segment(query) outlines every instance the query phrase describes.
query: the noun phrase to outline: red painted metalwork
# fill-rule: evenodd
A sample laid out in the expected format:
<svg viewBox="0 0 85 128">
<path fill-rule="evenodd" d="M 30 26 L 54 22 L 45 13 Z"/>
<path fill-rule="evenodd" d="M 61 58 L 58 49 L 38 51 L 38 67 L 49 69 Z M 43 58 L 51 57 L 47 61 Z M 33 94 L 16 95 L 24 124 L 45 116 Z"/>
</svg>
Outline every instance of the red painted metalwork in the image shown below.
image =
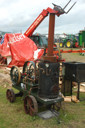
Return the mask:
<svg viewBox="0 0 85 128">
<path fill-rule="evenodd" d="M 75 48 L 78 48 L 79 46 L 77 41 L 75 44 Z"/>
<path fill-rule="evenodd" d="M 35 29 L 39 26 L 40 23 L 45 19 L 46 16 L 48 16 L 49 13 L 51 14 L 51 13 L 57 15 L 57 16 L 60 16 L 61 15 L 61 13 L 59 13 L 59 11 L 56 11 L 55 10 L 48 7 L 46 10 L 44 9 L 32 24 L 27 30 L 24 34 L 25 36 L 30 37 L 33 33 Z M 63 14 L 63 13 L 62 14 Z"/>
<path fill-rule="evenodd" d="M 56 50 L 58 51 L 53 51 L 53 56 L 50 56 L 51 62 L 55 61 L 58 62 L 65 62 L 65 59 L 60 59 L 58 55 L 58 53 L 85 53 L 85 50 L 79 49 L 80 50 L 75 50 L 69 49 L 71 50 L 65 50 L 61 49 L 60 51 Z M 48 60 L 49 59 L 48 56 L 44 56 L 46 57 L 42 57 L 46 60 L 47 59 Z M 46 49 L 46 54 L 48 51 L 48 49 Z M 55 59 L 56 56 L 56 61 Z M 54 55 L 54 59 L 53 57 Z M 52 57 L 52 58 L 51 59 L 51 57 Z"/>
<path fill-rule="evenodd" d="M 53 9 L 49 7 L 45 10 L 45 8 L 36 19 L 32 24 L 27 30 L 24 34 L 25 36 L 30 37 L 33 33 L 34 31 L 44 19 L 47 15 L 48 17 L 48 14 L 54 14 L 58 16 L 58 17 L 62 14 L 66 13 L 67 14 L 73 7 L 76 3 L 76 2 L 72 5 L 70 9 L 66 12 L 64 10 L 68 5 L 71 1 L 71 0 L 64 6 L 66 7 L 62 8 L 59 6 L 53 3 L 52 3 L 54 7 Z"/>
<path fill-rule="evenodd" d="M 62 50 L 64 49 L 60 50 L 61 53 L 85 53 L 85 50 L 80 49 L 78 50 L 71 50 L 73 49 L 67 50 Z M 54 51 L 52 52 L 55 54 L 59 53 L 59 51 Z"/>
<path fill-rule="evenodd" d="M 54 38 L 54 34 L 55 20 L 55 14 L 54 13 L 50 14 L 49 19 L 49 27 L 48 40 L 48 48 L 47 55 L 45 57 L 44 55 L 42 59 L 45 60 L 52 62 L 56 62 L 57 58 L 56 60 L 56 56 L 53 55 L 53 48 Z"/>
<path fill-rule="evenodd" d="M 48 14 L 50 14 L 49 21 L 49 27 L 48 42 L 48 46 L 47 55 L 42 57 L 42 58 L 45 62 L 45 60 L 52 62 L 57 62 L 57 56 L 53 54 L 53 47 L 54 37 L 54 33 L 55 19 L 55 15 L 59 16 L 58 17 L 62 14 L 66 13 L 67 14 L 72 8 L 76 3 L 76 2 L 72 5 L 70 9 L 66 12 L 64 10 L 71 1 L 71 0 L 66 4 L 67 5 L 63 8 L 60 7 L 60 6 L 53 4 L 54 6 L 54 8 L 52 9 L 48 7 L 46 10 L 44 9 L 32 24 L 27 30 L 24 34 L 25 36 L 30 37 L 33 33 L 34 31 L 44 19 L 47 15 L 48 17 Z"/>
<path fill-rule="evenodd" d="M 49 56 L 53 56 L 53 48 L 54 38 L 54 34 L 55 20 L 55 14 L 50 14 L 49 19 L 49 27 L 48 40 L 48 51 L 47 55 Z"/>
</svg>

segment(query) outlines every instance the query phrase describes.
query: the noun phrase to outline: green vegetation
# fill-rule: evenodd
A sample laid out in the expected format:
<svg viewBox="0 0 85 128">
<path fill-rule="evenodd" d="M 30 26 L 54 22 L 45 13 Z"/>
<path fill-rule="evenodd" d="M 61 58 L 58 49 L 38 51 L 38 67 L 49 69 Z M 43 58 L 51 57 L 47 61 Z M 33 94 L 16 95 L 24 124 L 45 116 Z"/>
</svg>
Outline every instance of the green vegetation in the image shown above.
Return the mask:
<svg viewBox="0 0 85 128">
<path fill-rule="evenodd" d="M 62 110 L 61 108 L 59 119 L 55 118 L 47 119 L 49 120 L 44 120 L 38 117 L 39 116 L 31 117 L 28 115 L 24 114 L 23 99 L 21 98 L 17 98 L 15 103 L 9 103 L 9 100 L 8 102 L 5 95 L 6 91 L 6 87 L 4 90 L 4 88 L 0 86 L 0 128 L 24 128 L 28 127 L 31 128 L 84 128 L 85 126 L 85 101 L 81 101 L 80 103 L 63 103 L 62 106 Z M 84 98 L 85 94 L 82 94 L 82 98 L 83 96 Z"/>
</svg>

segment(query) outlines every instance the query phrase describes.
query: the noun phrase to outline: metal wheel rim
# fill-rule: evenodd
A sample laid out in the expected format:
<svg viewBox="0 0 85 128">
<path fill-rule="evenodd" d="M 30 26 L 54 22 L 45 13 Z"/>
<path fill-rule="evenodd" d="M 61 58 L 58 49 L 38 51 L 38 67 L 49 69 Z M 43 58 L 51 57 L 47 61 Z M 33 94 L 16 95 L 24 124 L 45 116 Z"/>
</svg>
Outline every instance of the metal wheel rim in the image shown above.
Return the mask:
<svg viewBox="0 0 85 128">
<path fill-rule="evenodd" d="M 12 89 L 8 89 L 6 93 L 6 96 L 7 98 L 11 103 L 15 101 L 15 95 Z"/>
<path fill-rule="evenodd" d="M 28 73 L 26 74 L 30 73 L 27 71 L 30 69 L 31 73 L 33 70 L 32 68 L 31 70 L 31 66 L 33 66 L 34 70 L 35 73 L 35 63 L 32 61 L 26 61 L 23 67 L 23 73 Z M 29 67 L 29 69 L 27 69 L 28 67 Z M 29 63 L 29 66 L 28 65 Z"/>
<path fill-rule="evenodd" d="M 38 107 L 36 99 L 32 96 L 27 97 L 29 96 L 27 96 L 24 100 L 24 105 L 25 113 L 30 115 L 33 116 L 38 112 Z"/>
<path fill-rule="evenodd" d="M 29 75 L 29 78 L 34 79 L 35 79 L 35 63 L 32 61 L 29 61 L 25 62 L 25 63 L 23 67 L 23 73 L 26 73 L 28 77 Z"/>
</svg>

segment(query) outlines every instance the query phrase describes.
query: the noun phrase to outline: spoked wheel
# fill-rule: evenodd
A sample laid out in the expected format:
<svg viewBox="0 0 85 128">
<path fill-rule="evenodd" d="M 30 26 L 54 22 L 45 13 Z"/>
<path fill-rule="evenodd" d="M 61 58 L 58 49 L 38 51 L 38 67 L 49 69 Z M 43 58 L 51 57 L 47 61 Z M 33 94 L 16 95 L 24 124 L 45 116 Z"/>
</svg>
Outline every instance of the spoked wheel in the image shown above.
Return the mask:
<svg viewBox="0 0 85 128">
<path fill-rule="evenodd" d="M 23 73 L 26 73 L 32 75 L 34 73 L 35 67 L 35 63 L 32 61 L 26 61 L 23 67 Z"/>
<path fill-rule="evenodd" d="M 23 73 L 26 73 L 30 78 L 34 79 L 35 77 L 35 63 L 32 61 L 29 61 L 25 62 L 25 63 L 23 67 Z"/>
<path fill-rule="evenodd" d="M 9 102 L 13 103 L 16 99 L 14 91 L 11 89 L 7 89 L 6 94 L 6 96 L 9 101 Z"/>
<path fill-rule="evenodd" d="M 33 116 L 38 112 L 38 105 L 36 100 L 35 97 L 30 95 L 30 96 L 25 97 L 24 101 L 24 105 L 25 113 L 30 115 Z"/>
<path fill-rule="evenodd" d="M 18 67 L 17 66 L 13 66 L 11 69 L 10 73 L 11 79 L 14 85 L 20 84 L 19 83 L 21 78 L 21 74 Z"/>
</svg>

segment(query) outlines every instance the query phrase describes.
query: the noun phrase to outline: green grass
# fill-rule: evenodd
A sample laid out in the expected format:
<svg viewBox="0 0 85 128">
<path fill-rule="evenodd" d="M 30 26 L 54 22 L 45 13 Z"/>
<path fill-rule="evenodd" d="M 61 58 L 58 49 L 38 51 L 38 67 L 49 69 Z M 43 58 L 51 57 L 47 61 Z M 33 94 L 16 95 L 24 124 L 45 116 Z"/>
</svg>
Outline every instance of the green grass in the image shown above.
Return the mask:
<svg viewBox="0 0 85 128">
<path fill-rule="evenodd" d="M 26 115 L 24 111 L 23 102 L 22 98 L 17 98 L 15 103 L 9 103 L 9 102 L 6 98 L 5 94 L 7 90 L 2 87 L 0 87 L 0 128 L 27 128 L 25 127 L 32 128 L 77 128 L 75 127 L 80 128 L 84 128 L 85 126 L 85 101 L 83 101 L 79 103 L 75 104 L 77 103 L 63 103 L 62 105 L 62 109 L 61 109 L 59 118 L 60 119 L 53 118 L 47 120 L 44 120 L 38 117 L 39 116 L 32 117 L 28 115 Z M 82 94 L 84 98 L 85 94 Z M 59 122 L 57 121 L 59 120 Z M 58 123 L 60 122 L 60 124 Z"/>
</svg>

